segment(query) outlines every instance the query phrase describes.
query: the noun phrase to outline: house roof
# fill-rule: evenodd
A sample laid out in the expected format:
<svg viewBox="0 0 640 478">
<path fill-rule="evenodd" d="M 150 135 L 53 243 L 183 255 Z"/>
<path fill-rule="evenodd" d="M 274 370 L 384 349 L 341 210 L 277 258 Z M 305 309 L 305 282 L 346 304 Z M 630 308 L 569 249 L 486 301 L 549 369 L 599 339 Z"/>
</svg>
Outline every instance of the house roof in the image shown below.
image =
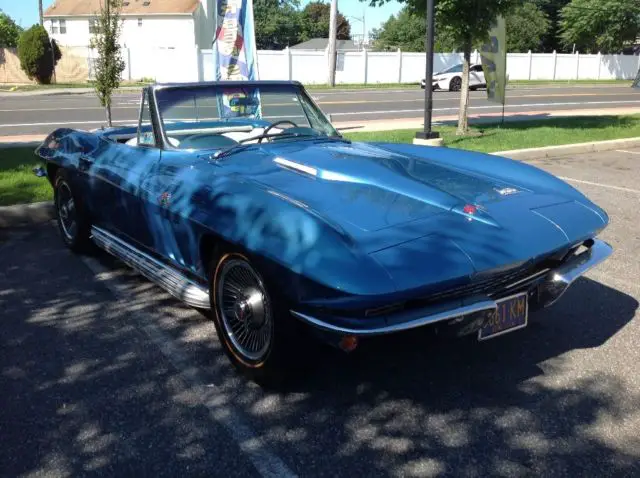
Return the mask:
<svg viewBox="0 0 640 478">
<path fill-rule="evenodd" d="M 306 50 L 326 50 L 328 46 L 328 38 L 314 38 L 307 41 L 289 47 L 293 49 Z M 339 51 L 359 51 L 362 49 L 352 40 L 336 40 L 336 49 Z"/>
<path fill-rule="evenodd" d="M 166 14 L 184 14 L 193 13 L 197 8 L 200 2 L 199 0 L 123 0 L 123 4 L 121 12 L 122 15 Z M 44 13 L 44 17 L 73 16 L 83 16 L 97 14 L 100 10 L 100 5 L 105 0 L 56 0 Z"/>
</svg>

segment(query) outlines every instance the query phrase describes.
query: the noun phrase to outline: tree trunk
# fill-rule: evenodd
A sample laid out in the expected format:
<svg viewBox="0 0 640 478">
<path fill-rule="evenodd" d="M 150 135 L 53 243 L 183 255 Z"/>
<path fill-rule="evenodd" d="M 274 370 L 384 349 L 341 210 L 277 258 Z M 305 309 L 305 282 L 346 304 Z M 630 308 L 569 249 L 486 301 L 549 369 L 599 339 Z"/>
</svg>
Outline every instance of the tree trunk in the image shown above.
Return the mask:
<svg viewBox="0 0 640 478">
<path fill-rule="evenodd" d="M 43 25 L 43 2 L 42 0 L 38 0 L 39 12 L 39 22 L 42 27 Z"/>
<path fill-rule="evenodd" d="M 468 133 L 468 114 L 469 92 L 469 75 L 471 51 L 471 41 L 466 41 L 464 47 L 464 53 L 461 91 L 459 113 L 458 125 L 456 133 L 458 135 L 464 135 Z"/>
<path fill-rule="evenodd" d="M 112 119 L 111 106 L 110 102 L 106 104 L 105 109 L 106 113 L 107 123 L 109 127 L 112 127 Z"/>
</svg>

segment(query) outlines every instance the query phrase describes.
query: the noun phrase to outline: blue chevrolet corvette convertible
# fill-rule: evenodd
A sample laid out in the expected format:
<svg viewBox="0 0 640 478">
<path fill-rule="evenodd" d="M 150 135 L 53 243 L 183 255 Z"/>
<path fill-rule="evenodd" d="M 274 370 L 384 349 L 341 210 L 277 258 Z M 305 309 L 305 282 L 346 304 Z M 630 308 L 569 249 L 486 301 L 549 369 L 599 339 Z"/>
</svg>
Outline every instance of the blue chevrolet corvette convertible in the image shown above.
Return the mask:
<svg viewBox="0 0 640 478">
<path fill-rule="evenodd" d="M 480 341 L 525 327 L 532 311 L 553 304 L 576 278 L 611 255 L 611 247 L 595 237 L 608 225 L 608 215 L 573 187 L 536 167 L 500 157 L 452 149 L 381 143 L 354 143 L 340 135 L 299 83 L 262 81 L 153 85 L 142 90 L 138 125 L 91 131 L 59 129 L 50 134 L 36 152 L 46 161 L 46 173 L 54 189 L 59 228 L 64 241 L 73 251 L 85 251 L 93 244 L 114 255 L 186 303 L 200 309 L 210 309 L 221 342 L 232 363 L 258 383 L 275 384 L 300 362 L 306 340 L 313 336 L 351 352 L 362 338 L 429 326 L 459 335 L 476 334 Z"/>
</svg>

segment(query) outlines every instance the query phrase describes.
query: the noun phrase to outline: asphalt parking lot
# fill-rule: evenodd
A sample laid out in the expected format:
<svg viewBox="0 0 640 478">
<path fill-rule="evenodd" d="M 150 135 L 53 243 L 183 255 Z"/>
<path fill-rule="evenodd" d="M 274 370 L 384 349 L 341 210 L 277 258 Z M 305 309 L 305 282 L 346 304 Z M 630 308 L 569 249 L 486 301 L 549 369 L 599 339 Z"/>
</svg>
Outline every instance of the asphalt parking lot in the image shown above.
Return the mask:
<svg viewBox="0 0 640 478">
<path fill-rule="evenodd" d="M 319 354 L 312 372 L 283 392 L 268 393 L 238 377 L 222 354 L 212 323 L 202 314 L 185 306 L 106 256 L 80 258 L 64 250 L 53 225 L 0 232 L 0 308 L 3 325 L 0 337 L 0 476 L 386 476 L 640 476 L 640 327 L 638 319 L 640 264 L 636 256 L 640 246 L 640 149 L 543 160 L 533 163 L 564 178 L 608 211 L 612 223 L 602 236 L 616 248 L 613 257 L 574 285 L 559 304 L 532 317 L 529 327 L 492 341 L 444 340 L 422 331 L 369 341 L 349 357 L 330 350 Z"/>
</svg>

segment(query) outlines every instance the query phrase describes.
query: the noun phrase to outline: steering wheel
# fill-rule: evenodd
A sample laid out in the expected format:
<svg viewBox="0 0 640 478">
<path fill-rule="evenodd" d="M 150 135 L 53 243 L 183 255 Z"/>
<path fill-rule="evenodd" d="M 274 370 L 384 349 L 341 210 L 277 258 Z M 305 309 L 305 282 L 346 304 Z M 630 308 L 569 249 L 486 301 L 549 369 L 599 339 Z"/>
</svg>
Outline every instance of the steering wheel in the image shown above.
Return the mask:
<svg viewBox="0 0 640 478">
<path fill-rule="evenodd" d="M 296 128 L 298 127 L 298 125 L 292 121 L 288 120 L 281 120 L 274 123 L 273 123 L 264 129 L 263 134 L 264 136 L 268 135 L 269 131 L 275 127 L 282 124 L 289 124 Z M 264 138 L 260 138 L 258 141 L 260 144 Z"/>
</svg>

